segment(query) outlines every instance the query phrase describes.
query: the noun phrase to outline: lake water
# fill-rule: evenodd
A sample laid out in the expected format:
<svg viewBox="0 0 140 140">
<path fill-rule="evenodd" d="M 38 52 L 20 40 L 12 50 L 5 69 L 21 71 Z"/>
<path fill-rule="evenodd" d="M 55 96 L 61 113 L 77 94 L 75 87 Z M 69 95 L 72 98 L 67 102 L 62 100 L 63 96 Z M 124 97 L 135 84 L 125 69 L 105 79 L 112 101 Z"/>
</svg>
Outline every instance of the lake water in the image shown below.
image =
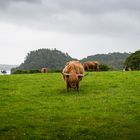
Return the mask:
<svg viewBox="0 0 140 140">
<path fill-rule="evenodd" d="M 11 74 L 11 70 L 6 70 L 7 74 L 6 72 L 6 75 L 10 75 Z M 0 71 L 0 75 L 4 75 L 1 73 L 1 69 Z"/>
<path fill-rule="evenodd" d="M 11 74 L 11 70 L 7 70 L 7 72 L 6 70 L 7 74 Z"/>
</svg>

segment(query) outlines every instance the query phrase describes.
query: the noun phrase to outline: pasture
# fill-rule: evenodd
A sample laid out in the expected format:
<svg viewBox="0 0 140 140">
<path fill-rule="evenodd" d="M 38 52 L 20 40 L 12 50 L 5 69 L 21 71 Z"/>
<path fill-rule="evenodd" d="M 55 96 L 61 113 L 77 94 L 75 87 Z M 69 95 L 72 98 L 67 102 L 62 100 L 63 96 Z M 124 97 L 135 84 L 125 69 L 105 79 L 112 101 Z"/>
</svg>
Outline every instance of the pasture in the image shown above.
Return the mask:
<svg viewBox="0 0 140 140">
<path fill-rule="evenodd" d="M 60 73 L 34 74 L 12 75 L 8 75 L 0 76 L 0 140 L 10 140 L 14 139 L 18 140 L 22 139 L 24 140 L 29 139 L 36 140 L 40 140 L 44 139 L 49 140 L 60 140 L 62 139 L 69 140 L 139 140 L 140 138 L 140 71 L 130 72 L 95 72 L 91 73 L 82 80 L 80 84 L 79 92 L 77 92 L 72 89 L 68 92 L 66 92 L 66 86 L 64 82 Z"/>
</svg>

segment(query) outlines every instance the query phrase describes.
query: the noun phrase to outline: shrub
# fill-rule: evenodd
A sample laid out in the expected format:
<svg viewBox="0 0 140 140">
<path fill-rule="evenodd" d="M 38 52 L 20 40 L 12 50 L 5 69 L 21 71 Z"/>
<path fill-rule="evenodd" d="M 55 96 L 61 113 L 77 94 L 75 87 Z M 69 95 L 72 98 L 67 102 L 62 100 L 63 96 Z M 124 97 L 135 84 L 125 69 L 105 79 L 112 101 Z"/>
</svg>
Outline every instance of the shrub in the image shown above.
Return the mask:
<svg viewBox="0 0 140 140">
<path fill-rule="evenodd" d="M 13 74 L 27 74 L 40 73 L 40 70 L 17 70 L 13 72 L 11 73 Z"/>
<path fill-rule="evenodd" d="M 102 71 L 109 71 L 111 68 L 109 66 L 102 64 L 99 66 L 99 70 Z"/>
</svg>

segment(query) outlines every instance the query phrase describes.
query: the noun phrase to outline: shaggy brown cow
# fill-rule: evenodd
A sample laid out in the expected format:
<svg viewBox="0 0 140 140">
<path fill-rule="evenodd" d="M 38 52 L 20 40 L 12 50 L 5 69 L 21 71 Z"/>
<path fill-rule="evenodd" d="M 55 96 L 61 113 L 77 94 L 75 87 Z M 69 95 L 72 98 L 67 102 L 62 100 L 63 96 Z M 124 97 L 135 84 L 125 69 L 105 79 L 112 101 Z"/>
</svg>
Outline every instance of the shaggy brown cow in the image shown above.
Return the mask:
<svg viewBox="0 0 140 140">
<path fill-rule="evenodd" d="M 46 68 L 42 68 L 41 71 L 41 73 L 47 73 L 48 69 Z"/>
<path fill-rule="evenodd" d="M 73 61 L 75 60 L 68 62 L 67 62 L 65 66 L 65 67 L 62 72 L 64 80 L 66 81 L 67 87 L 67 91 L 69 91 L 69 88 L 73 88 L 78 90 L 77 91 L 79 90 L 79 83 L 85 75 L 84 74 L 84 69 L 82 65 L 79 61 Z"/>
<path fill-rule="evenodd" d="M 85 71 L 93 70 L 94 71 L 99 71 L 99 62 L 97 61 L 88 61 L 83 63 L 83 68 L 84 66 Z"/>
<path fill-rule="evenodd" d="M 127 65 L 125 65 L 123 71 L 131 71 L 131 68 Z"/>
</svg>

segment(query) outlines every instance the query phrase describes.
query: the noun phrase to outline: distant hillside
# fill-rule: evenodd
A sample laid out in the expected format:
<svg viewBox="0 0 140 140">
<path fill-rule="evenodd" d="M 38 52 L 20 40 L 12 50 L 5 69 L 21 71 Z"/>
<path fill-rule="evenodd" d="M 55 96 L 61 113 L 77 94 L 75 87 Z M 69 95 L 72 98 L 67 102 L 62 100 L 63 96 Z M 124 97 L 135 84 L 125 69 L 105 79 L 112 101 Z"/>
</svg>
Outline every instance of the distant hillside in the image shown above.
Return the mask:
<svg viewBox="0 0 140 140">
<path fill-rule="evenodd" d="M 42 68 L 42 67 L 46 67 L 50 70 L 58 70 L 62 69 L 67 61 L 73 60 L 73 58 L 66 53 L 60 51 L 55 49 L 41 49 L 33 51 L 32 51 L 28 53 L 24 62 L 19 66 L 13 69 L 12 70 L 13 73 L 16 70 L 38 70 Z M 123 65 L 126 59 L 130 54 L 131 53 L 123 53 L 115 52 L 117 53 L 100 54 L 88 56 L 87 58 L 82 58 L 84 59 L 80 60 L 82 62 L 95 60 L 99 61 L 103 64 L 105 64 L 111 67 L 115 70 L 119 70 L 123 68 Z"/>
<path fill-rule="evenodd" d="M 103 64 L 105 64 L 112 67 L 114 70 L 119 70 L 123 68 L 124 63 L 126 59 L 130 54 L 131 53 L 125 53 L 113 52 L 115 53 L 101 54 L 93 55 L 86 57 L 88 58 L 84 58 L 80 61 L 83 62 L 88 61 L 92 61 L 94 60 L 99 61 Z"/>
<path fill-rule="evenodd" d="M 12 69 L 12 72 L 16 70 L 30 70 L 32 69 L 37 70 L 43 68 L 41 67 L 46 67 L 50 70 L 54 70 L 61 69 L 63 68 L 66 62 L 71 60 L 74 58 L 70 57 L 67 53 L 64 53 L 58 50 L 54 49 L 53 50 L 49 49 L 38 49 L 40 50 L 31 51 L 31 52 L 27 54 L 25 61 L 18 67 L 14 69 Z"/>
<path fill-rule="evenodd" d="M 12 65 L 0 64 L 0 70 L 9 70 L 13 68 L 17 67 L 17 65 Z"/>
</svg>

